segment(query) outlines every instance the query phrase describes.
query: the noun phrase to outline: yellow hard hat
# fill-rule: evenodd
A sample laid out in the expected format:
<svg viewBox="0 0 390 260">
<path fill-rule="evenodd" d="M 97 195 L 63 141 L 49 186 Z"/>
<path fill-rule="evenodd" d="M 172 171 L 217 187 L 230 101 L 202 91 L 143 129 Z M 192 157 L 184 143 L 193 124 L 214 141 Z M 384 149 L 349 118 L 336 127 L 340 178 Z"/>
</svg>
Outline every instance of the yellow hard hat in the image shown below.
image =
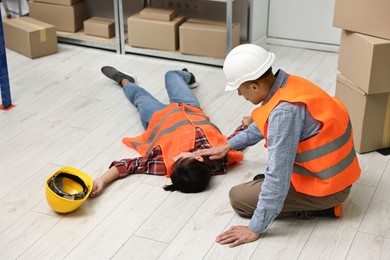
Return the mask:
<svg viewBox="0 0 390 260">
<path fill-rule="evenodd" d="M 76 210 L 88 197 L 92 190 L 93 185 L 93 181 L 91 177 L 85 173 L 78 169 L 71 167 L 65 167 L 58 170 L 46 180 L 46 198 L 48 203 L 54 211 L 61 213 L 67 213 Z"/>
</svg>

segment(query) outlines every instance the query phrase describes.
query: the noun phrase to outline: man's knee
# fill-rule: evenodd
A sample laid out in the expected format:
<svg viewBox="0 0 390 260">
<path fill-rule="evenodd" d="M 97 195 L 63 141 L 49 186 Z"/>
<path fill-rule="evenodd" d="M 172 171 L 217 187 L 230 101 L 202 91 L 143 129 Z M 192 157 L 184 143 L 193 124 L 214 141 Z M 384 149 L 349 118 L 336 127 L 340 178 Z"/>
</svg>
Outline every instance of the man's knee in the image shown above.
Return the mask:
<svg viewBox="0 0 390 260">
<path fill-rule="evenodd" d="M 239 186 L 235 186 L 230 190 L 229 194 L 230 200 L 231 205 L 238 215 L 248 218 L 252 217 L 253 214 L 257 204 L 257 200 L 254 204 L 253 194 L 251 194 L 247 192 L 243 189 L 242 185 L 237 185 Z M 255 195 L 257 199 L 258 193 L 257 196 Z"/>
</svg>

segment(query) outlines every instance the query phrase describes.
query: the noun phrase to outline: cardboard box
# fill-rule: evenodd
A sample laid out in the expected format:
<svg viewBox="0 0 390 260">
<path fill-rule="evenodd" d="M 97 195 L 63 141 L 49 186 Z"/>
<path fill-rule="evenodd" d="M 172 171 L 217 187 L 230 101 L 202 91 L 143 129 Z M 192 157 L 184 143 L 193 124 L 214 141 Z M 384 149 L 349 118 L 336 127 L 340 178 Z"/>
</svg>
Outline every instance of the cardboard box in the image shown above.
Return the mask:
<svg viewBox="0 0 390 260">
<path fill-rule="evenodd" d="M 41 3 L 29 1 L 29 15 L 34 18 L 50 24 L 54 25 L 58 31 L 72 32 L 76 32 L 80 30 L 83 26 L 83 22 L 87 17 L 87 13 L 86 6 L 85 2 L 79 2 L 74 5 L 70 6 L 57 5 L 51 4 Z"/>
<path fill-rule="evenodd" d="M 60 5 L 66 5 L 68 6 L 73 5 L 81 1 L 82 0 L 34 0 L 34 2 L 46 3 Z"/>
<path fill-rule="evenodd" d="M 109 38 L 115 36 L 115 21 L 112 19 L 103 18 L 99 17 L 93 17 L 89 19 L 84 21 L 84 33 L 88 35 L 96 36 L 100 37 Z"/>
<path fill-rule="evenodd" d="M 179 47 L 179 27 L 185 20 L 185 18 L 181 16 L 177 16 L 170 21 L 163 21 L 143 19 L 138 12 L 137 14 L 133 15 L 128 18 L 128 42 L 131 46 L 155 49 L 161 50 L 176 51 Z"/>
<path fill-rule="evenodd" d="M 341 42 L 340 46 L 338 68 L 341 73 L 356 84 L 360 88 L 369 94 L 390 92 L 390 40 L 370 36 L 343 30 L 341 34 Z"/>
<path fill-rule="evenodd" d="M 363 153 L 378 150 L 378 149 L 390 147 L 390 93 L 368 94 L 358 88 L 358 86 L 341 74 L 337 75 L 336 90 L 336 95 L 346 107 L 349 113 L 353 129 L 353 133 L 355 148 L 358 153 Z"/>
<path fill-rule="evenodd" d="M 358 32 L 382 38 L 390 39 L 390 1 L 386 0 L 336 0 L 335 3 L 333 26 L 356 32 Z"/>
<path fill-rule="evenodd" d="M 180 33 L 180 53 L 189 54 L 212 57 L 219 58 L 225 58 L 227 53 L 226 46 L 226 42 L 227 32 L 226 23 L 217 21 L 198 19 L 190 19 L 182 24 L 179 29 Z M 231 35 L 232 39 L 232 48 L 240 44 L 240 27 L 239 23 L 233 23 Z"/>
<path fill-rule="evenodd" d="M 161 8 L 151 7 L 145 7 L 140 13 L 141 18 L 154 20 L 165 21 L 171 21 L 175 16 L 176 18 L 176 10 L 174 9 Z"/>
<path fill-rule="evenodd" d="M 4 39 L 6 48 L 14 51 L 31 58 L 35 58 L 44 56 L 58 52 L 56 31 L 54 26 L 34 19 L 29 17 L 23 17 L 19 18 L 9 19 L 3 21 Z"/>
</svg>

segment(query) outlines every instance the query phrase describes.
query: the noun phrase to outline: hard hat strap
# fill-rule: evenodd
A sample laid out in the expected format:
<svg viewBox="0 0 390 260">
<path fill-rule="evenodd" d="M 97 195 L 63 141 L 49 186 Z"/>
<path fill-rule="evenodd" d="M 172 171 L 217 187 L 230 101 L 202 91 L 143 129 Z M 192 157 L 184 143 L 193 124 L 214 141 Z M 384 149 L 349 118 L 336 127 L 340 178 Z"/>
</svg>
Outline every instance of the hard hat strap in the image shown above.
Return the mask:
<svg viewBox="0 0 390 260">
<path fill-rule="evenodd" d="M 67 199 L 74 200 L 82 199 L 86 196 L 89 187 L 87 187 L 83 180 L 79 177 L 75 175 L 70 174 L 63 172 L 59 172 L 59 173 L 53 176 L 49 181 L 49 185 L 50 189 L 58 195 Z M 72 180 L 78 183 L 82 186 L 83 190 L 83 191 L 74 194 L 70 194 L 63 191 L 63 178 L 67 178 Z"/>
</svg>

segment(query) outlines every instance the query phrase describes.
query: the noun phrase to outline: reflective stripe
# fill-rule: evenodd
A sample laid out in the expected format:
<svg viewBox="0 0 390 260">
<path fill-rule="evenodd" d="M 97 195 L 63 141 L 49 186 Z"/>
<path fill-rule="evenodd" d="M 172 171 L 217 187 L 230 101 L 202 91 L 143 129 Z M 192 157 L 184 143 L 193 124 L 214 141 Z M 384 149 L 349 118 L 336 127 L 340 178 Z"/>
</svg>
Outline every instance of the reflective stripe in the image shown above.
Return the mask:
<svg viewBox="0 0 390 260">
<path fill-rule="evenodd" d="M 154 146 L 156 142 L 161 136 L 171 132 L 178 128 L 179 127 L 185 125 L 190 124 L 190 122 L 189 120 L 186 120 L 179 122 L 170 127 L 163 130 L 156 136 L 149 135 L 151 136 L 148 138 L 154 140 L 149 146 L 146 152 L 148 155 Z M 150 143 L 149 139 L 148 142 L 142 143 L 140 144 L 145 144 Z"/>
<path fill-rule="evenodd" d="M 174 113 L 183 110 L 179 107 L 173 109 L 163 116 L 159 121 L 154 127 L 151 132 L 148 139 L 144 142 L 132 142 L 133 146 L 136 147 L 142 144 L 151 143 L 154 138 L 154 137 L 160 126 L 165 120 L 167 117 Z M 208 118 L 200 114 L 194 112 L 191 114 L 195 114 L 201 116 L 203 116 L 204 118 Z M 178 127 L 184 125 L 184 123 L 181 124 L 176 127 Z M 190 123 L 189 119 L 185 121 L 188 123 Z M 168 129 L 172 129 L 173 125 L 171 128 Z M 187 108 L 184 109 L 188 110 Z M 174 124 L 177 125 L 178 123 Z"/>
<path fill-rule="evenodd" d="M 308 176 L 316 177 L 321 179 L 324 180 L 334 176 L 346 169 L 348 166 L 352 164 L 356 156 L 356 154 L 354 149 L 352 146 L 351 152 L 342 160 L 338 163 L 331 167 L 321 171 L 317 172 L 312 172 L 302 166 L 295 164 L 294 163 L 293 169 L 293 173 Z"/>
<path fill-rule="evenodd" d="M 331 142 L 314 149 L 302 152 L 296 155 L 295 162 L 302 163 L 317 159 L 325 155 L 335 151 L 342 147 L 343 146 L 349 141 L 351 134 L 351 123 L 349 120 L 347 127 L 347 128 L 344 134 L 335 140 Z"/>
<path fill-rule="evenodd" d="M 169 128 L 167 128 L 161 131 L 158 136 L 162 136 L 161 135 L 171 131 L 179 127 L 190 123 L 190 121 L 188 120 L 184 120 L 180 122 L 178 122 Z M 133 146 L 136 148 L 137 146 L 147 144 L 152 142 L 155 139 L 157 128 L 156 131 L 152 131 L 152 132 L 149 136 L 148 140 L 141 142 L 132 142 Z M 154 128 L 153 130 L 155 130 Z"/>
<path fill-rule="evenodd" d="M 212 125 L 218 132 L 222 134 L 222 133 L 218 127 L 214 124 L 208 120 L 208 116 L 194 112 L 190 110 L 186 107 L 185 106 L 185 111 L 186 113 L 195 115 L 203 117 L 207 120 L 208 124 Z M 197 124 L 195 125 L 205 125 L 205 123 L 193 122 Z M 204 122 L 206 121 L 202 121 L 200 122 Z"/>
<path fill-rule="evenodd" d="M 162 119 L 160 119 L 159 123 L 154 126 L 153 130 L 152 130 L 148 139 L 146 142 L 147 143 L 151 142 L 153 137 L 156 133 L 159 128 L 159 127 L 164 120 L 173 113 L 180 111 L 181 111 L 181 108 L 179 107 L 173 109 L 166 114 L 164 116 Z M 134 142 L 133 144 L 135 147 L 143 143 L 138 143 Z"/>
<path fill-rule="evenodd" d="M 184 125 L 191 124 L 190 120 L 184 120 L 176 123 L 172 126 L 163 130 L 156 136 L 156 132 L 157 132 L 160 126 L 167 117 L 174 113 L 183 110 L 179 107 L 170 111 L 161 119 L 160 119 L 159 123 L 155 125 L 148 138 L 149 139 L 144 142 L 131 142 L 135 149 L 140 145 L 150 144 L 146 152 L 146 154 L 150 153 L 151 150 L 154 146 L 157 140 L 162 136 L 168 133 L 172 132 L 178 128 Z M 205 125 L 210 125 L 220 132 L 219 128 L 213 124 L 209 121 L 207 116 L 203 114 L 202 114 L 192 111 L 186 107 L 185 108 L 185 112 L 189 114 L 196 115 L 204 118 L 207 120 L 195 121 L 191 123 L 195 124 L 196 126 Z"/>
<path fill-rule="evenodd" d="M 162 136 L 168 133 L 172 132 L 177 129 L 177 128 L 187 124 L 191 124 L 192 123 L 188 120 L 184 120 L 182 121 L 177 123 L 172 126 L 172 127 L 162 130 L 157 136 L 151 138 L 154 140 L 149 146 L 146 152 L 146 154 L 150 153 L 155 144 L 160 138 Z M 198 121 L 196 125 L 207 125 L 207 124 L 211 125 L 209 121 Z M 143 145 L 151 142 L 149 141 L 150 142 L 137 143 L 137 145 L 141 144 Z"/>
<path fill-rule="evenodd" d="M 182 111 L 181 107 L 178 107 L 173 109 L 163 116 L 164 117 L 160 119 L 158 124 L 156 124 L 151 132 L 147 141 L 141 143 L 143 144 L 146 143 L 150 143 L 155 135 L 160 126 L 165 120 L 167 117 L 176 112 Z M 138 143 L 134 142 L 133 144 L 135 147 L 139 145 L 140 143 Z M 192 114 L 196 114 L 204 117 L 206 118 L 208 118 L 200 114 L 192 112 L 194 113 Z M 185 110 L 193 112 L 192 111 L 185 107 Z"/>
<path fill-rule="evenodd" d="M 195 112 L 191 110 L 186 107 L 185 107 L 184 111 L 188 114 L 196 115 L 202 117 L 206 119 L 208 119 L 208 118 L 205 114 L 201 114 L 197 112 Z"/>
</svg>

